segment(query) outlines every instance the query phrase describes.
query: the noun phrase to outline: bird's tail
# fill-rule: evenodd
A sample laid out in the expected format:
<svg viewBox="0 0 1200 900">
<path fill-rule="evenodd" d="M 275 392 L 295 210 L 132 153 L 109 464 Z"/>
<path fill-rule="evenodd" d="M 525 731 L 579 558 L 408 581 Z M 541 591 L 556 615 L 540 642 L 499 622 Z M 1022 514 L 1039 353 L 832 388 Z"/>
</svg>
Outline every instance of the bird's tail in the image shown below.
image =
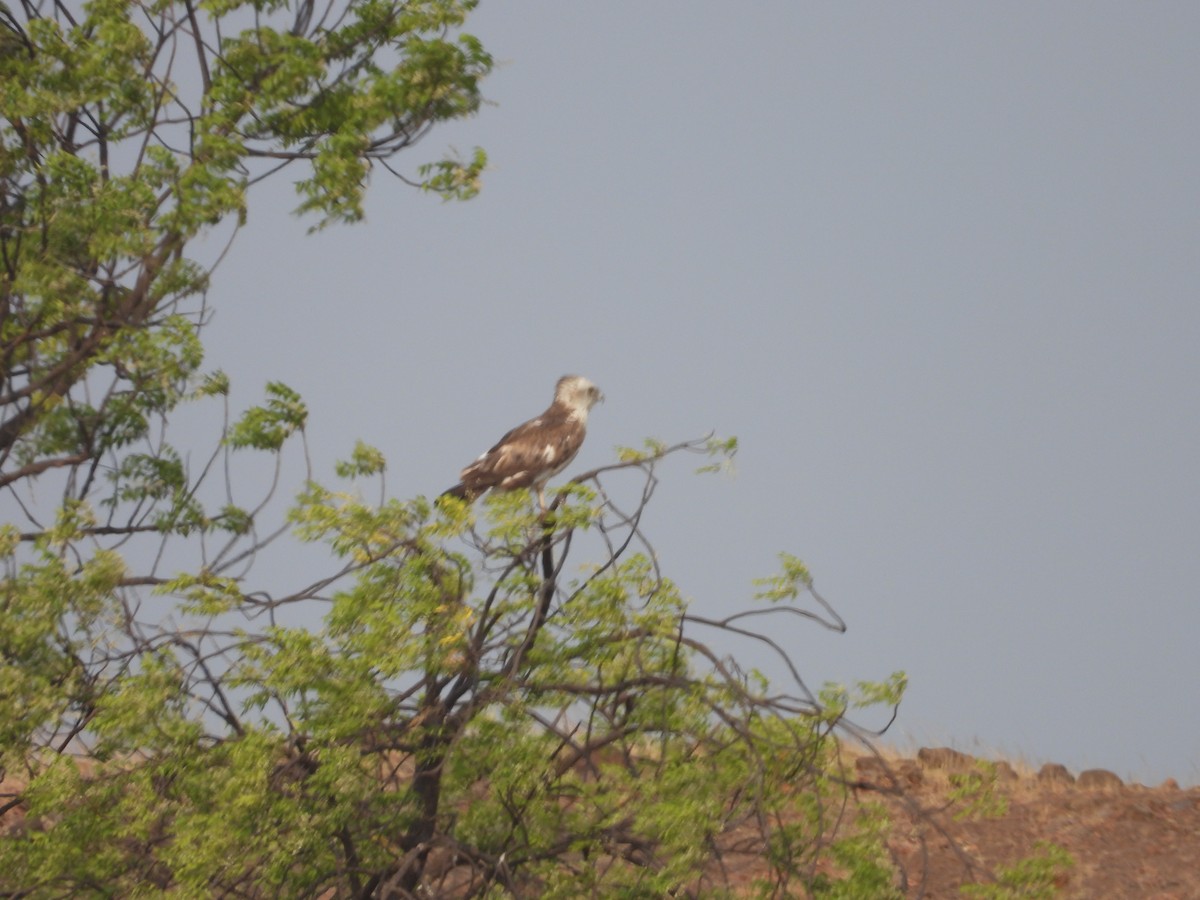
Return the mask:
<svg viewBox="0 0 1200 900">
<path fill-rule="evenodd" d="M 478 494 L 469 490 L 465 484 L 460 482 L 460 483 L 448 489 L 441 494 L 439 498 L 446 497 L 453 497 L 468 503 L 472 503 Z"/>
</svg>

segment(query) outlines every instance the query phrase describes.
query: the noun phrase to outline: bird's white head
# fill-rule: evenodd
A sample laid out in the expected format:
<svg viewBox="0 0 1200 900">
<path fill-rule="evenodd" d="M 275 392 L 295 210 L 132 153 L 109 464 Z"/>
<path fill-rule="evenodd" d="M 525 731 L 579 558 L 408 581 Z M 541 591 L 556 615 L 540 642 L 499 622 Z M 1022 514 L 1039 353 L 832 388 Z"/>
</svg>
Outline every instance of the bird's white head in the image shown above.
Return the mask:
<svg viewBox="0 0 1200 900">
<path fill-rule="evenodd" d="M 555 403 L 567 406 L 574 416 L 586 419 L 589 410 L 598 402 L 603 402 L 604 396 L 598 387 L 585 377 L 574 375 L 566 375 L 559 379 L 556 386 L 555 395 Z"/>
</svg>

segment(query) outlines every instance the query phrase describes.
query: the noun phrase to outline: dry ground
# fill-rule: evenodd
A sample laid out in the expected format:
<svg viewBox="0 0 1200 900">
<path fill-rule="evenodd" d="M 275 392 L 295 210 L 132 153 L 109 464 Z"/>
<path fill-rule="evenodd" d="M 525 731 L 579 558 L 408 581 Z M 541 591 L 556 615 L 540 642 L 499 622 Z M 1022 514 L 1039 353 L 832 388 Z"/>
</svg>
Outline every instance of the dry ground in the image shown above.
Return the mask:
<svg viewBox="0 0 1200 900">
<path fill-rule="evenodd" d="M 861 796 L 884 800 L 894 818 L 889 848 L 907 874 L 909 897 L 959 898 L 962 883 L 988 881 L 988 874 L 1035 853 L 1035 842 L 1048 841 L 1067 849 L 1075 864 L 1058 879 L 1059 896 L 1067 898 L 1112 898 L 1119 900 L 1193 900 L 1200 897 L 1200 788 L 1180 789 L 1172 779 L 1155 788 L 1123 783 L 1114 773 L 1094 769 L 1074 776 L 1063 767 L 1049 764 L 1037 772 L 1019 771 L 1007 763 L 997 763 L 996 792 L 1007 800 L 1007 811 L 997 816 L 957 821 L 947 803 L 952 774 L 977 770 L 975 759 L 945 748 L 919 751 L 916 759 L 862 757 L 855 764 Z M 899 783 L 908 801 L 873 788 L 891 788 Z M 931 819 L 914 814 L 913 801 L 924 811 L 936 810 Z"/>
</svg>

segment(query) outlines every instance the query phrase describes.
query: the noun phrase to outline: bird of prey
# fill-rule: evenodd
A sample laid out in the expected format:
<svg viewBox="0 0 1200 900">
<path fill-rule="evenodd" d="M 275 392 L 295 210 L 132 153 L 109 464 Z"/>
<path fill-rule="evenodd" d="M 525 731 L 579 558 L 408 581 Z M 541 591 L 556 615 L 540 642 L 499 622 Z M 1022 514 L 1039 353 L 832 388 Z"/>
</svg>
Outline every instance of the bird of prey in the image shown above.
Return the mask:
<svg viewBox="0 0 1200 900">
<path fill-rule="evenodd" d="M 443 496 L 452 496 L 471 502 L 489 490 L 506 491 L 527 487 L 535 488 L 542 511 L 546 509 L 544 489 L 548 480 L 562 471 L 576 456 L 585 438 L 588 415 L 591 407 L 605 398 L 592 382 L 582 376 L 566 375 L 557 381 L 553 403 L 540 415 L 510 430 L 489 450 L 461 471 L 458 484 L 444 492 Z"/>
</svg>

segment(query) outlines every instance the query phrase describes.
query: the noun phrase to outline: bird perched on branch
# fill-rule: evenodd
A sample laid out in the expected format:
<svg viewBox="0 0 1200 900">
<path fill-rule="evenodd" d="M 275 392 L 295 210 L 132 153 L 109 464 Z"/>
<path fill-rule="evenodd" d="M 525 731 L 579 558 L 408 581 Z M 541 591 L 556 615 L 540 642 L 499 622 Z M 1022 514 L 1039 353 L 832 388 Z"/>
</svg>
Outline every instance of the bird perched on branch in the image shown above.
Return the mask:
<svg viewBox="0 0 1200 900">
<path fill-rule="evenodd" d="M 531 486 L 537 492 L 540 508 L 546 510 L 544 488 L 549 479 L 561 472 L 576 457 L 585 437 L 589 411 L 598 402 L 603 402 L 603 394 L 592 382 L 582 376 L 568 375 L 558 379 L 552 404 L 540 415 L 510 430 L 489 450 L 461 471 L 459 483 L 442 494 L 472 502 L 488 490 L 507 491 Z"/>
</svg>

